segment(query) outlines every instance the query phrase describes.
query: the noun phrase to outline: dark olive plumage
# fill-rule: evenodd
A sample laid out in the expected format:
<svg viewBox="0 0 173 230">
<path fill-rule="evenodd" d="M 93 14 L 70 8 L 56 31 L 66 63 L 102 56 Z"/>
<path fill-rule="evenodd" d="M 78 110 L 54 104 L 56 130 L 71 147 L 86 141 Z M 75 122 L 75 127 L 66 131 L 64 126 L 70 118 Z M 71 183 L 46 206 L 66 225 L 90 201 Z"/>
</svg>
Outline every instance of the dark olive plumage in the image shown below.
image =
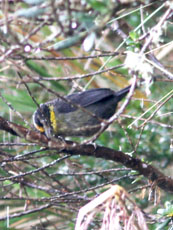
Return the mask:
<svg viewBox="0 0 173 230">
<path fill-rule="evenodd" d="M 34 113 L 33 118 L 34 124 L 36 128 L 40 131 L 45 133 L 48 137 L 55 136 L 91 136 L 95 134 L 100 128 L 100 124 L 103 119 L 109 119 L 115 112 L 118 102 L 129 92 L 130 86 L 129 86 L 117 92 L 107 88 L 90 89 L 83 92 L 74 93 L 70 95 L 64 97 L 64 100 L 58 98 L 56 99 L 41 105 L 39 109 Z"/>
</svg>

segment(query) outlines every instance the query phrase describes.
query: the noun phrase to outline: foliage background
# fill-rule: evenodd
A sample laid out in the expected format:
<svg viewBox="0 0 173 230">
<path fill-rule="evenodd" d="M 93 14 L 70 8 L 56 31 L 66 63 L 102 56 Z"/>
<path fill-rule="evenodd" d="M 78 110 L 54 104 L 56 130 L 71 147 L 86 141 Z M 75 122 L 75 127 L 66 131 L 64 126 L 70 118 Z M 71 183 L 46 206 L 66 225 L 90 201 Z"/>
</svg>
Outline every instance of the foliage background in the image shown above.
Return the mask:
<svg viewBox="0 0 173 230">
<path fill-rule="evenodd" d="M 0 116 L 34 130 L 32 123 L 32 115 L 37 107 L 33 98 L 40 104 L 56 97 L 48 89 L 63 95 L 88 88 L 107 87 L 117 90 L 130 84 L 134 69 L 130 68 L 136 60 L 132 59 L 131 63 L 116 69 L 115 67 L 124 63 L 126 59 L 127 51 L 145 54 L 147 59 L 155 63 L 155 67 L 150 63 L 137 70 L 138 79 L 141 83 L 123 114 L 96 140 L 97 144 L 116 149 L 139 158 L 148 163 L 153 165 L 166 175 L 172 175 L 173 165 L 173 142 L 172 131 L 173 125 L 172 118 L 173 104 L 171 98 L 161 106 L 157 105 L 129 128 L 130 124 L 152 106 L 165 96 L 173 89 L 172 65 L 173 59 L 172 51 L 173 47 L 172 38 L 173 34 L 172 11 L 156 31 L 151 30 L 162 20 L 165 14 L 172 6 L 172 1 L 108 1 L 88 0 L 78 1 L 73 0 L 61 1 L 27 0 L 23 1 L 2 1 L 0 11 L 0 53 Z M 151 183 L 142 175 L 125 167 L 121 164 L 99 158 L 83 156 L 72 156 L 61 154 L 12 135 L 0 130 L 0 164 L 0 229 L 74 229 L 76 216 L 79 208 L 105 190 L 109 184 L 119 184 L 127 191 L 145 213 L 149 229 L 171 229 L 171 219 L 173 215 L 172 196 L 169 192 L 160 189 Z M 139 127 L 150 115 L 154 115 L 143 128 Z M 150 31 L 153 36 L 148 46 L 145 45 Z M 100 229 L 97 222 L 93 224 L 93 229 Z M 83 138 L 74 138 L 75 141 L 82 142 Z M 141 49 L 146 46 L 144 53 Z"/>
</svg>

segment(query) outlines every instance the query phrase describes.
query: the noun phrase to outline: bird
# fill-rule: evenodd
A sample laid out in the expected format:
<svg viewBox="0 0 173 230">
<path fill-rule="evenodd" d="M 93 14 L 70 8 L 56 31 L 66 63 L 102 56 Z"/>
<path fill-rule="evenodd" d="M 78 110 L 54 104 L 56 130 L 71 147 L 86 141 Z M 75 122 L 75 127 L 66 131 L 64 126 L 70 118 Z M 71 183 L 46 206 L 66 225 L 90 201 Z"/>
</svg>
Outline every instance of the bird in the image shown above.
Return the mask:
<svg viewBox="0 0 173 230">
<path fill-rule="evenodd" d="M 66 96 L 49 101 L 40 105 L 34 113 L 33 116 L 33 122 L 35 129 L 44 134 L 49 138 L 54 137 L 56 138 L 61 137 L 88 137 L 92 136 L 98 132 L 101 127 L 101 123 L 105 120 L 107 120 L 114 115 L 118 104 L 127 94 L 129 91 L 131 86 L 127 86 L 129 87 L 124 88 L 117 92 L 109 88 L 95 88 L 67 95 Z"/>
</svg>

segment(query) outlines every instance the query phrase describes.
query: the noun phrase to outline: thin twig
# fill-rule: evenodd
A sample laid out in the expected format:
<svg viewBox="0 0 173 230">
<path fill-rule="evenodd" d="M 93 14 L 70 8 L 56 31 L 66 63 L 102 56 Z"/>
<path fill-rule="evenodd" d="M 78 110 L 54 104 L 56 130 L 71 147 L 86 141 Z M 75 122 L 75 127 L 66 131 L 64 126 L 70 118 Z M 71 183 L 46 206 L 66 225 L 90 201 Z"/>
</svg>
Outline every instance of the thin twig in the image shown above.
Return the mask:
<svg viewBox="0 0 173 230">
<path fill-rule="evenodd" d="M 14 218 L 19 217 L 33 213 L 41 211 L 50 207 L 54 205 L 50 203 L 47 204 L 39 207 L 38 208 L 34 208 L 30 210 L 24 211 L 22 212 L 9 215 L 8 218 L 10 219 Z M 0 217 L 0 221 L 8 219 L 7 218 L 7 216 L 3 216 L 5 217 Z"/>
<path fill-rule="evenodd" d="M 5 104 L 18 116 L 22 119 L 27 126 L 31 127 L 29 123 L 23 116 L 23 115 L 14 108 L 11 103 L 10 104 L 2 94 L 0 91 L 0 97 Z"/>
<path fill-rule="evenodd" d="M 49 175 L 52 176 L 59 176 L 57 175 L 66 176 L 82 176 L 89 175 L 98 174 L 109 173 L 114 172 L 125 171 L 129 171 L 132 169 L 124 168 L 111 168 L 113 169 L 99 170 L 86 172 L 72 173 L 54 173 Z"/>
<path fill-rule="evenodd" d="M 38 108 L 39 108 L 39 105 L 33 96 L 31 91 L 30 90 L 28 86 L 22 79 L 22 76 L 19 71 L 18 73 L 17 71 L 18 75 L 22 81 L 26 88 L 29 95 Z"/>
<path fill-rule="evenodd" d="M 102 74 L 103 73 L 108 72 L 112 70 L 124 67 L 124 64 L 122 64 L 112 67 L 102 70 L 93 72 L 91 73 L 80 75 L 73 76 L 61 77 L 47 77 L 49 78 L 43 77 L 36 77 L 32 76 L 31 78 L 34 80 L 41 81 L 53 81 L 68 80 L 72 80 L 85 78 L 90 77 L 96 75 Z"/>
<path fill-rule="evenodd" d="M 140 128 L 146 125 L 147 122 L 153 118 L 153 117 L 162 106 L 166 103 L 172 98 L 173 98 L 173 95 L 170 95 L 167 99 L 160 104 L 157 108 L 145 121 L 146 122 L 144 122 L 139 126 Z"/>
<path fill-rule="evenodd" d="M 50 163 L 49 163 L 42 167 L 38 168 L 34 170 L 33 170 L 23 173 L 18 174 L 18 175 L 6 177 L 0 177 L 0 181 L 12 180 L 14 179 L 21 178 L 28 175 L 31 175 L 43 170 L 44 169 L 51 167 L 56 164 L 64 160 L 65 159 L 66 159 L 70 156 L 68 155 L 63 156 L 65 157 L 59 158 L 55 160 Z"/>
<path fill-rule="evenodd" d="M 25 57 L 19 56 L 13 57 L 13 59 L 20 60 L 20 59 L 24 59 L 24 61 L 32 60 L 36 60 L 45 61 L 43 60 L 50 61 L 64 61 L 71 60 L 69 61 L 78 60 L 84 60 L 97 58 L 101 57 L 105 57 L 121 55 L 125 55 L 122 51 L 121 53 L 119 52 L 108 52 L 110 53 L 103 54 L 99 54 L 86 56 L 82 56 L 68 57 Z"/>
<path fill-rule="evenodd" d="M 170 125 L 163 123 L 153 120 L 151 120 L 147 122 L 157 125 L 158 125 L 165 128 L 169 128 L 173 129 L 173 125 Z M 123 114 L 120 116 L 127 118 L 136 120 L 137 119 L 142 121 L 146 121 L 146 119 L 142 118 L 138 119 L 138 117 L 132 116 L 127 114 Z M 138 126 L 137 128 L 139 128 Z"/>
<path fill-rule="evenodd" d="M 162 101 L 166 98 L 171 94 L 173 93 L 173 90 L 172 90 L 168 93 L 153 105 L 148 109 L 141 115 L 135 120 L 130 124 L 129 123 L 128 128 L 132 128 L 130 127 L 137 122 L 139 120 L 146 114 L 150 111 L 156 106 L 162 102 L 160 101 Z"/>
</svg>

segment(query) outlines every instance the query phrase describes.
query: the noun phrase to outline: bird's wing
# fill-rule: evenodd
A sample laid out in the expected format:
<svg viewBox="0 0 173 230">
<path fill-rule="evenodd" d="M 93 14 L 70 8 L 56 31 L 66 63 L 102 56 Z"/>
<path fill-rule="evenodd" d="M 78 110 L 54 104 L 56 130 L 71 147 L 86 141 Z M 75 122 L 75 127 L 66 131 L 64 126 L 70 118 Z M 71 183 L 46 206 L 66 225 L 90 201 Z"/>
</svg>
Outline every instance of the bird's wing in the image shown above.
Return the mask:
<svg viewBox="0 0 173 230">
<path fill-rule="evenodd" d="M 57 105 L 54 107 L 61 113 L 66 113 L 74 111 L 78 109 L 75 105 L 75 104 L 79 105 L 84 108 L 90 105 L 100 101 L 107 98 L 108 97 L 116 95 L 114 94 L 116 93 L 112 90 L 107 88 L 100 88 L 96 89 L 92 89 L 82 92 L 75 93 L 67 96 L 65 98 L 70 102 L 68 102 L 65 100 L 60 99 L 56 99 L 52 102 Z"/>
</svg>

